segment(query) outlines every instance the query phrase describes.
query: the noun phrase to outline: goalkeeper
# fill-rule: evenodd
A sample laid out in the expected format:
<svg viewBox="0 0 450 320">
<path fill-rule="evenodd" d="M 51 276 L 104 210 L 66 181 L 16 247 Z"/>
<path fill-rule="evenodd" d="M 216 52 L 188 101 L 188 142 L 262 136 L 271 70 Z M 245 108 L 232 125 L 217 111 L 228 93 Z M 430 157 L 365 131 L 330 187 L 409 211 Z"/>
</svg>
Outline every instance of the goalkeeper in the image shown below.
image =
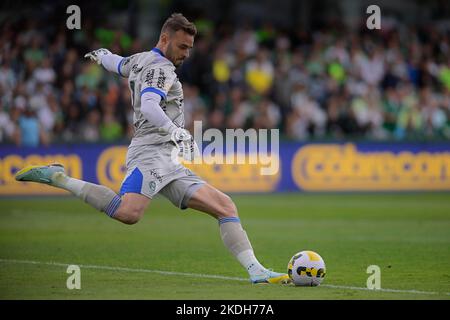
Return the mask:
<svg viewBox="0 0 450 320">
<path fill-rule="evenodd" d="M 133 224 L 139 221 L 154 196 L 160 193 L 181 209 L 192 208 L 209 214 L 218 220 L 221 238 L 226 246 L 248 272 L 252 283 L 289 283 L 288 275 L 271 271 L 263 267 L 256 258 L 249 240 L 241 225 L 236 207 L 230 197 L 208 184 L 198 176 L 175 160 L 178 153 L 185 159 L 192 160 L 198 151 L 192 136 L 184 127 L 183 94 L 182 85 L 176 75 L 175 70 L 189 55 L 196 33 L 196 26 L 180 14 L 174 14 L 163 24 L 157 46 L 151 50 L 123 58 L 103 48 L 84 55 L 108 70 L 128 79 L 132 105 L 134 110 L 134 126 L 135 132 L 127 152 L 126 163 L 127 172 L 120 190 L 119 194 L 104 186 L 94 184 L 67 176 L 62 165 L 34 166 L 27 167 L 16 173 L 16 180 L 38 182 L 67 190 L 93 207 L 104 212 L 110 217 L 127 224 Z"/>
</svg>

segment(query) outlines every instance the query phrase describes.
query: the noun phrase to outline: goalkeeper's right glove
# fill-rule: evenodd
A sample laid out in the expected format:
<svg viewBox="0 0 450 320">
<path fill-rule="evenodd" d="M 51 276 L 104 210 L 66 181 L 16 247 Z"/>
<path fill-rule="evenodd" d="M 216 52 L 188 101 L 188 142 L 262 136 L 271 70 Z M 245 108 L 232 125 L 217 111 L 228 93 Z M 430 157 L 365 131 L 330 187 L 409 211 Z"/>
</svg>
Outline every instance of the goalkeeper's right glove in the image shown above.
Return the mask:
<svg viewBox="0 0 450 320">
<path fill-rule="evenodd" d="M 103 56 L 113 54 L 107 49 L 102 48 L 100 49 L 94 50 L 84 55 L 85 58 L 89 58 L 93 61 L 100 65 L 102 61 Z"/>
</svg>

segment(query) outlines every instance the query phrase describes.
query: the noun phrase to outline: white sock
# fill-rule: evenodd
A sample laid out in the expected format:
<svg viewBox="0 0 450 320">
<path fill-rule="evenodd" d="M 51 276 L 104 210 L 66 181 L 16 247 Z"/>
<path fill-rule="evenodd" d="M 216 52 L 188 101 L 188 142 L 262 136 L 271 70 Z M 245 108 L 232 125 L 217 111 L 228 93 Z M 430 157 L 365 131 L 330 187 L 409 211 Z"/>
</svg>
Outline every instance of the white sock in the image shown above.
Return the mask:
<svg viewBox="0 0 450 320">
<path fill-rule="evenodd" d="M 253 250 L 247 250 L 238 254 L 236 257 L 243 267 L 248 271 L 249 275 L 258 275 L 263 273 L 266 269 L 263 265 L 260 264 L 260 263 L 255 256 Z"/>
<path fill-rule="evenodd" d="M 254 252 L 246 233 L 241 226 L 240 219 L 237 217 L 220 218 L 219 221 L 220 231 L 222 239 L 225 245 L 247 271 L 250 276 L 262 274 L 266 270 L 255 257 Z"/>
<path fill-rule="evenodd" d="M 105 212 L 108 216 L 113 217 L 121 203 L 121 197 L 113 191 L 105 186 L 93 184 L 88 182 L 70 177 L 63 173 L 56 173 L 53 179 L 53 185 L 55 186 L 69 191 L 76 196 L 100 211 Z"/>
<path fill-rule="evenodd" d="M 82 193 L 82 189 L 86 184 L 88 182 L 70 177 L 64 174 L 58 174 L 58 175 L 54 177 L 54 185 L 61 188 L 69 191 L 78 197 L 81 197 Z"/>
</svg>

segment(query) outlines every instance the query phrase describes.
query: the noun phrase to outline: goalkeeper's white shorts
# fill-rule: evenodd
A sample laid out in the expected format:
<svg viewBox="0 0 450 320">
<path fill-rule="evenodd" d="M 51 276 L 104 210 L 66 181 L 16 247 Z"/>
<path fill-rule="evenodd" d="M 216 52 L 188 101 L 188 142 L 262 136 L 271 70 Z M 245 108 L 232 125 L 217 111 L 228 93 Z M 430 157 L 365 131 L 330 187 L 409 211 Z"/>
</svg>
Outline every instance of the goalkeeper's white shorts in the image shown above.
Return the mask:
<svg viewBox="0 0 450 320">
<path fill-rule="evenodd" d="M 120 191 L 120 195 L 127 193 L 136 193 L 144 195 L 151 199 L 159 193 L 167 198 L 176 206 L 182 209 L 186 209 L 188 201 L 191 197 L 199 188 L 205 184 L 204 180 L 178 162 L 172 161 L 172 155 L 175 147 L 173 143 L 169 142 L 155 145 L 149 145 L 129 146 L 126 161 L 127 173 L 123 181 Z"/>
</svg>

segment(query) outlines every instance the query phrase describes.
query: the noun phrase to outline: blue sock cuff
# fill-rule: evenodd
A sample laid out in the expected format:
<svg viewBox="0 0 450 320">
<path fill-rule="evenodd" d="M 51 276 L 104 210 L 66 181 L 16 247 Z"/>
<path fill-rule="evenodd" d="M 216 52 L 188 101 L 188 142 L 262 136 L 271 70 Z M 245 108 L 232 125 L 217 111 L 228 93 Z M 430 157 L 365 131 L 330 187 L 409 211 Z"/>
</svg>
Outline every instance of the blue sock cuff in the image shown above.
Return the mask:
<svg viewBox="0 0 450 320">
<path fill-rule="evenodd" d="M 237 217 L 224 217 L 226 218 L 222 218 L 218 219 L 219 225 L 220 225 L 224 223 L 233 222 L 240 223 L 240 219 Z"/>
<path fill-rule="evenodd" d="M 115 213 L 120 205 L 121 203 L 121 197 L 117 195 L 116 195 L 108 205 L 105 209 L 104 211 L 110 218 L 114 217 Z"/>
</svg>

